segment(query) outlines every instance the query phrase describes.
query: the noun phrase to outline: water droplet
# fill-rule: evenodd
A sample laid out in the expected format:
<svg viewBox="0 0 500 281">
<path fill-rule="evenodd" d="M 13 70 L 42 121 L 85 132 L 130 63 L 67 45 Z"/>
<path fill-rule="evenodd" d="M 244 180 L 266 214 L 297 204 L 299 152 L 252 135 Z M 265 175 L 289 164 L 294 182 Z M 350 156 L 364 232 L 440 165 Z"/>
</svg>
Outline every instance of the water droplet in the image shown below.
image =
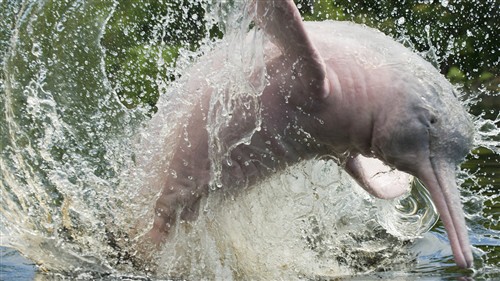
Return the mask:
<svg viewBox="0 0 500 281">
<path fill-rule="evenodd" d="M 34 56 L 38 57 L 42 55 L 42 51 L 39 43 L 38 42 L 34 42 L 36 43 L 33 43 L 32 49 L 31 51 Z"/>
<path fill-rule="evenodd" d="M 161 67 L 162 66 L 166 63 L 165 62 L 163 58 L 163 57 L 160 56 L 158 60 L 157 61 L 157 65 Z"/>
<path fill-rule="evenodd" d="M 430 30 L 430 25 L 425 25 L 424 29 L 427 34 L 429 34 Z"/>
<path fill-rule="evenodd" d="M 171 170 L 170 173 L 173 178 L 177 178 L 177 174 L 175 170 Z"/>
<path fill-rule="evenodd" d="M 64 30 L 64 26 L 62 22 L 58 22 L 60 23 L 57 23 L 56 27 L 56 31 L 60 32 Z"/>
</svg>

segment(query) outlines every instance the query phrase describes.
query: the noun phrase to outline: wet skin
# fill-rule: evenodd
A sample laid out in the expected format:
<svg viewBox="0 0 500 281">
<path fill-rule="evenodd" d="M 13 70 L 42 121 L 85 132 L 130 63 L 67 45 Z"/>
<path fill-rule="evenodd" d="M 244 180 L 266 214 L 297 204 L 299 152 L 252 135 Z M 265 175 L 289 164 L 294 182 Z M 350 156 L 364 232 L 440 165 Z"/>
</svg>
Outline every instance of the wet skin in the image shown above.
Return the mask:
<svg viewBox="0 0 500 281">
<path fill-rule="evenodd" d="M 379 198 L 394 198 L 406 193 L 409 174 L 419 178 L 429 190 L 447 231 L 457 265 L 464 268 L 472 266 L 473 260 L 455 176 L 456 168 L 472 146 L 473 126 L 467 113 L 458 100 L 451 85 L 435 68 L 415 54 L 377 31 L 351 23 L 329 22 L 303 23 L 292 1 L 253 1 L 250 9 L 255 12 L 255 22 L 273 42 L 266 47 L 265 54 L 268 82 L 260 97 L 262 124 L 260 129 L 254 133 L 249 143 L 241 143 L 229 152 L 229 161 L 223 161 L 220 181 L 222 189 L 246 187 L 297 162 L 318 157 L 334 157 L 364 189 Z M 177 220 L 196 220 L 201 198 L 208 194 L 211 177 L 207 124 L 210 100 L 213 90 L 206 82 L 206 73 L 222 68 L 221 55 L 215 52 L 202 59 L 192 70 L 183 92 L 188 95 L 191 91 L 202 95 L 186 112 L 186 118 L 168 167 L 169 172 L 162 183 L 160 195 L 156 201 L 153 227 L 144 237 L 144 243 L 158 246 L 165 242 Z M 229 122 L 230 126 L 219 137 L 226 143 L 237 143 L 243 133 L 240 125 L 245 123 L 244 114 L 233 114 Z M 387 176 L 377 180 L 378 171 Z M 189 135 L 186 140 L 181 135 Z"/>
</svg>

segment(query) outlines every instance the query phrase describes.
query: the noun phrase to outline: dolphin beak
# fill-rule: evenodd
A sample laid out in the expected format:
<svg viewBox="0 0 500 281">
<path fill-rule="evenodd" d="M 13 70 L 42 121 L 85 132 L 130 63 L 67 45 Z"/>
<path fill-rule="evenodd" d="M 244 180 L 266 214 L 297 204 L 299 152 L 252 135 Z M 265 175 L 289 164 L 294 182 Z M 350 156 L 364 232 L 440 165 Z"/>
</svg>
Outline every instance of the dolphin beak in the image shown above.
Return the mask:
<svg viewBox="0 0 500 281">
<path fill-rule="evenodd" d="M 456 264 L 462 268 L 470 268 L 473 263 L 473 258 L 463 211 L 460 199 L 460 194 L 456 183 L 455 170 L 453 166 L 448 163 L 438 162 L 431 160 L 429 166 L 418 177 L 424 184 L 430 192 L 432 199 L 437 208 L 448 235 Z"/>
</svg>

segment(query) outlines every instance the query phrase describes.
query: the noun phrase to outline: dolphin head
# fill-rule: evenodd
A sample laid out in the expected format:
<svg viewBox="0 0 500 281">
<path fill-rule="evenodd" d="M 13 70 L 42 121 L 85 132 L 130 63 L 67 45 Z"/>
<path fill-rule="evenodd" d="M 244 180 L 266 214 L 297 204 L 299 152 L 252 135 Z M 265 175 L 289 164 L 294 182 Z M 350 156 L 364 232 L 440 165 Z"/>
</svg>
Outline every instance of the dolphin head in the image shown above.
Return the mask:
<svg viewBox="0 0 500 281">
<path fill-rule="evenodd" d="M 473 140 L 473 124 L 468 114 L 456 96 L 451 84 L 435 71 L 423 77 L 414 74 L 400 77 L 394 89 L 394 95 L 384 101 L 384 110 L 379 110 L 373 128 L 371 148 L 374 155 L 381 160 L 397 169 L 411 174 L 419 179 L 428 189 L 440 215 L 448 235 L 455 260 L 459 267 L 468 268 L 472 266 L 473 259 L 470 246 L 458 188 L 456 182 L 456 169 L 470 150 Z"/>
</svg>

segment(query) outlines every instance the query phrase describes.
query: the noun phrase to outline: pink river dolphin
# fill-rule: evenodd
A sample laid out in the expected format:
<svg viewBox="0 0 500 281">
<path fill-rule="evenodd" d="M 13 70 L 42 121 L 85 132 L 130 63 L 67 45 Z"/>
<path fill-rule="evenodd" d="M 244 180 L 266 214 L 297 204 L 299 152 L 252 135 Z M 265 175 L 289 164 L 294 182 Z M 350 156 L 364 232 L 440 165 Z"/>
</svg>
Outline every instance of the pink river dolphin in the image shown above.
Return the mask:
<svg viewBox="0 0 500 281">
<path fill-rule="evenodd" d="M 272 44 L 265 49 L 265 64 L 267 83 L 260 96 L 261 126 L 251 137 L 250 141 L 240 143 L 229 152 L 229 161 L 221 161 L 222 168 L 220 182 L 222 189 L 252 185 L 264 178 L 302 160 L 323 157 L 333 157 L 368 193 L 380 198 L 396 198 L 408 190 L 408 184 L 394 178 L 409 174 L 417 178 L 428 188 L 446 229 L 456 263 L 459 267 L 468 268 L 474 263 L 455 174 L 457 167 L 470 150 L 473 139 L 473 126 L 469 116 L 459 101 L 452 86 L 431 64 L 382 33 L 363 26 L 345 22 L 303 22 L 292 0 L 253 0 L 250 5 L 256 26 L 265 32 Z M 203 73 L 217 71 L 222 65 L 215 55 L 207 55 L 207 59 L 190 73 L 185 92 L 202 95 L 186 114 L 186 120 L 171 159 L 168 169 L 175 172 L 166 175 L 154 207 L 154 219 L 152 227 L 144 236 L 145 242 L 156 246 L 162 245 L 177 221 L 196 219 L 200 201 L 210 190 L 211 179 L 209 153 L 209 134 L 207 130 L 210 98 L 214 90 L 204 79 Z M 235 144 L 240 137 L 238 129 L 239 116 L 233 116 L 229 124 L 234 124 L 222 138 Z M 387 174 L 382 180 L 375 177 L 379 172 Z M 240 104 L 242 113 L 246 109 Z"/>
</svg>

